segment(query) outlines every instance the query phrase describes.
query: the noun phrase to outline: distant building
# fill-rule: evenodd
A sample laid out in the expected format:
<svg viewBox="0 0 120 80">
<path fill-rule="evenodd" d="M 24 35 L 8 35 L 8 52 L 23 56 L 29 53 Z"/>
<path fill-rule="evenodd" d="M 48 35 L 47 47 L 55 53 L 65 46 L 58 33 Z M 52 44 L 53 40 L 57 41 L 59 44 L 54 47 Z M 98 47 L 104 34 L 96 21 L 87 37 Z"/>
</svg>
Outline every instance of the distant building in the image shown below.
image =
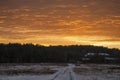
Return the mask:
<svg viewBox="0 0 120 80">
<path fill-rule="evenodd" d="M 85 57 L 89 56 L 93 56 L 97 55 L 102 56 L 109 56 L 109 54 L 105 53 L 89 53 L 85 54 Z"/>
<path fill-rule="evenodd" d="M 86 53 L 82 59 L 82 61 L 91 62 L 116 62 L 118 59 L 114 57 L 113 58 L 110 54 L 106 53 L 87 53 L 87 55 Z"/>
<path fill-rule="evenodd" d="M 82 58 L 83 61 L 86 61 L 84 60 L 88 61 L 91 59 L 89 58 L 85 57 L 87 58 Z"/>
</svg>

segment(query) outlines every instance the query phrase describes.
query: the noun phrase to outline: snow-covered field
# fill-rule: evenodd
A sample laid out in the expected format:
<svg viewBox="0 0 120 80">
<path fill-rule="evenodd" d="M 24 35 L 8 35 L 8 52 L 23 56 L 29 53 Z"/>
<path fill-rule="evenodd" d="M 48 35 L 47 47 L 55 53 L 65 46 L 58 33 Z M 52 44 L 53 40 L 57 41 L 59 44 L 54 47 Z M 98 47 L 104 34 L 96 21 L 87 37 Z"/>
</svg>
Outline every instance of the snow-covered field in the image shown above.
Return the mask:
<svg viewBox="0 0 120 80">
<path fill-rule="evenodd" d="M 63 64 L 13 64 L 15 65 L 7 64 L 8 65 L 4 64 L 0 64 L 0 80 L 120 80 L 120 65 L 103 64 L 77 64 L 79 65 L 71 64 L 65 64 L 67 65 Z"/>
<path fill-rule="evenodd" d="M 86 64 L 82 64 L 80 65 L 75 67 L 74 71 L 76 74 L 76 80 L 120 80 L 120 66 L 119 65 L 115 65 L 101 64 L 88 64 L 84 65 Z"/>
</svg>

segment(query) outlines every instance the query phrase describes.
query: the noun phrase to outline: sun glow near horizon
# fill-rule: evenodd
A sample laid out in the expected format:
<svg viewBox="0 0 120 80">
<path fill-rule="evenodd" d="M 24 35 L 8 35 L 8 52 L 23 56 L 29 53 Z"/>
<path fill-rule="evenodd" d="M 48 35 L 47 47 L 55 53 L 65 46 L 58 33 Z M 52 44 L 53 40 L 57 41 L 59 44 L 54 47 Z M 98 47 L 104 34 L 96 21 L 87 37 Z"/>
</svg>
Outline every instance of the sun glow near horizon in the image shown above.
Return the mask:
<svg viewBox="0 0 120 80">
<path fill-rule="evenodd" d="M 90 45 L 103 46 L 113 48 L 118 48 L 120 49 L 120 13 L 119 15 L 120 11 L 119 9 L 120 5 L 119 6 L 120 2 L 119 0 L 103 0 L 105 1 L 97 0 L 65 0 L 67 1 L 61 0 L 54 0 L 50 1 L 46 0 L 34 0 L 36 1 L 30 0 L 1 0 L 0 3 L 0 43 L 28 43 L 39 44 L 48 46 L 49 45 Z"/>
<path fill-rule="evenodd" d="M 27 39 L 19 40 L 21 39 L 12 40 L 8 39 L 10 40 L 3 40 L 2 44 L 3 43 L 29 43 L 42 45 L 47 46 L 54 45 L 52 46 L 64 45 L 62 46 L 69 45 L 87 45 L 102 46 L 112 48 L 119 48 L 120 50 L 120 47 L 118 43 L 120 42 L 118 41 L 119 42 L 115 41 L 111 42 L 113 41 L 109 41 L 108 42 L 109 38 L 102 37 L 100 38 L 101 37 L 95 36 L 97 37 L 85 36 L 81 37 L 77 36 L 56 36 L 58 37 L 54 36 L 39 36 L 41 37 L 36 37 Z M 99 39 L 98 41 L 98 37 Z M 103 40 L 105 41 L 102 41 Z"/>
</svg>

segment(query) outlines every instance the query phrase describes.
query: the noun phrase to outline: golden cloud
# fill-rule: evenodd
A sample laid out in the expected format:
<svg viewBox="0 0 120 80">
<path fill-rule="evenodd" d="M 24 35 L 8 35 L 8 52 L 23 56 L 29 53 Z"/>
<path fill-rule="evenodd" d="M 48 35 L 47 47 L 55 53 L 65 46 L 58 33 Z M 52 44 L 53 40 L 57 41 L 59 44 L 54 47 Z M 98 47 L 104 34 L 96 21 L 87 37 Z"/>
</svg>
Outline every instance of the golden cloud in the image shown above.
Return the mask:
<svg viewBox="0 0 120 80">
<path fill-rule="evenodd" d="M 54 0 L 50 1 L 46 0 L 34 0 L 36 1 L 30 0 L 1 0 L 0 3 L 0 41 L 3 42 L 26 42 L 37 43 L 47 45 L 57 45 L 62 44 L 60 45 L 85 44 L 102 45 L 111 47 L 113 45 L 114 47 L 118 44 L 120 43 L 119 41 L 120 33 L 120 14 L 119 5 L 120 1 L 118 0 L 103 0 L 105 1 L 97 0 L 65 0 L 67 1 L 61 0 Z M 120 47 L 116 46 L 119 48 L 120 48 Z"/>
</svg>

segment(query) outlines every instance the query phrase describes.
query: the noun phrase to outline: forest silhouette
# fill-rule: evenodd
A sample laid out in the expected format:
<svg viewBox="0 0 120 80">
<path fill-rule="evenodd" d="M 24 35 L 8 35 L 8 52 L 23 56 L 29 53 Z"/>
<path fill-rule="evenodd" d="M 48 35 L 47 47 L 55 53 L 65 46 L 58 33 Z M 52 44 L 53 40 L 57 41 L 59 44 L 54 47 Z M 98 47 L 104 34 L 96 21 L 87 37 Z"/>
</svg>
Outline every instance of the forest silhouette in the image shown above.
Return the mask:
<svg viewBox="0 0 120 80">
<path fill-rule="evenodd" d="M 48 47 L 40 45 L 26 44 L 13 43 L 5 44 L 1 43 L 0 46 L 0 63 L 66 63 L 70 62 L 77 63 L 82 63 L 80 62 L 85 63 L 119 63 L 120 61 L 120 50 L 118 49 L 114 49 L 116 48 L 111 49 L 106 47 L 100 46 L 84 45 L 76 45 L 64 46 L 58 45 L 60 46 L 46 46 Z M 87 53 L 106 53 L 110 55 L 110 57 L 117 59 L 113 61 L 107 61 L 105 60 L 105 56 L 102 56 L 96 55 L 93 57 L 91 57 L 91 60 L 85 61 L 83 59 Z"/>
</svg>

